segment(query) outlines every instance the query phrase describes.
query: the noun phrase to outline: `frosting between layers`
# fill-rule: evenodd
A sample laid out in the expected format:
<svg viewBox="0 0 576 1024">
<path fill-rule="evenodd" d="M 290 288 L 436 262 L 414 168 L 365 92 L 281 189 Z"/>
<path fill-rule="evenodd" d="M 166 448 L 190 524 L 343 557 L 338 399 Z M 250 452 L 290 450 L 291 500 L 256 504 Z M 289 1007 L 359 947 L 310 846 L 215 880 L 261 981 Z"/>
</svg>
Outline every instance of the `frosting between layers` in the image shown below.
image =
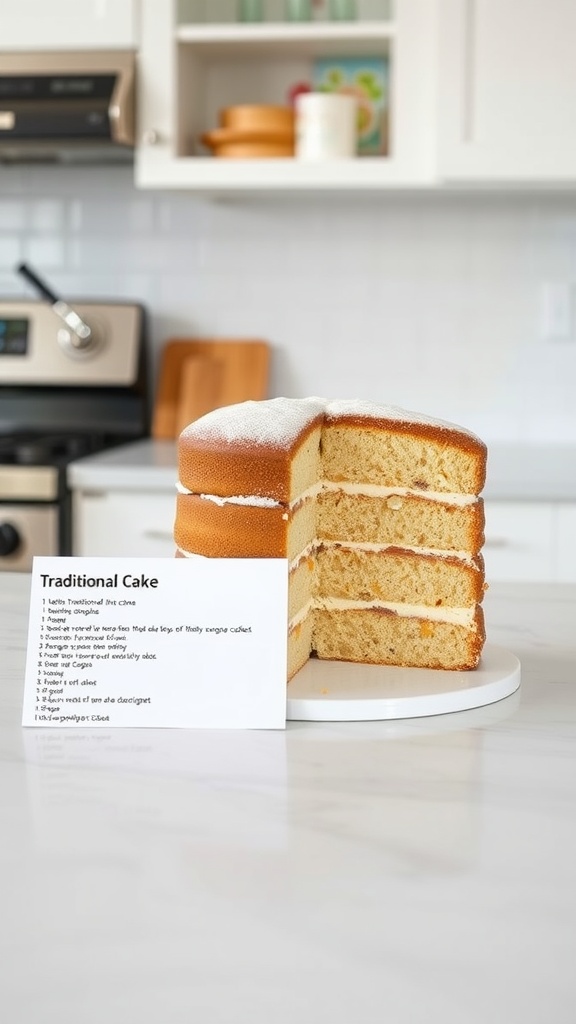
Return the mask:
<svg viewBox="0 0 576 1024">
<path fill-rule="evenodd" d="M 384 553 L 389 550 L 402 550 L 417 554 L 452 560 L 456 559 L 469 566 L 476 567 L 476 557 L 465 551 L 445 551 L 447 550 L 394 544 L 387 544 L 381 545 L 368 543 L 347 541 L 329 541 L 316 539 L 309 543 L 289 564 L 288 568 L 290 573 L 302 562 L 313 555 L 320 547 L 327 548 L 336 547 Z M 178 548 L 180 555 L 187 558 L 203 558 L 208 556 L 201 555 Z"/>
<path fill-rule="evenodd" d="M 366 601 L 356 601 L 347 599 L 331 598 L 313 598 L 289 621 L 289 631 L 293 629 L 306 619 L 307 615 L 314 609 L 329 611 L 368 610 L 379 610 L 393 613 L 402 617 L 415 618 L 452 624 L 470 628 L 474 625 L 476 606 L 458 608 L 454 607 L 438 607 L 423 605 L 415 605 L 374 600 Z"/>
<path fill-rule="evenodd" d="M 321 481 L 321 491 L 338 491 L 355 496 L 381 497 L 383 498 L 395 496 L 404 497 L 416 497 L 445 504 L 450 504 L 464 506 L 478 502 L 478 495 L 472 494 L 435 492 L 421 489 L 402 487 L 388 487 L 366 483 L 361 484 L 327 481 Z"/>
<path fill-rule="evenodd" d="M 244 496 L 240 495 L 236 496 L 221 497 L 216 495 L 200 494 L 200 498 L 211 501 L 220 507 L 229 504 L 241 505 L 255 507 L 281 507 L 282 503 L 274 499 L 262 496 Z"/>
<path fill-rule="evenodd" d="M 469 494 L 434 492 L 402 487 L 387 487 L 369 484 L 360 484 L 338 483 L 323 480 L 318 482 L 303 492 L 287 506 L 291 510 L 304 501 L 317 496 L 323 492 L 341 492 L 355 496 L 377 497 L 416 497 L 445 504 L 465 507 L 479 501 L 477 494 Z M 233 504 L 259 507 L 280 507 L 283 503 L 274 499 L 256 495 L 245 495 L 223 496 L 201 493 L 199 497 L 213 502 L 218 505 Z M 184 487 L 179 480 L 175 486 L 179 493 L 186 494 L 195 493 Z"/>
</svg>

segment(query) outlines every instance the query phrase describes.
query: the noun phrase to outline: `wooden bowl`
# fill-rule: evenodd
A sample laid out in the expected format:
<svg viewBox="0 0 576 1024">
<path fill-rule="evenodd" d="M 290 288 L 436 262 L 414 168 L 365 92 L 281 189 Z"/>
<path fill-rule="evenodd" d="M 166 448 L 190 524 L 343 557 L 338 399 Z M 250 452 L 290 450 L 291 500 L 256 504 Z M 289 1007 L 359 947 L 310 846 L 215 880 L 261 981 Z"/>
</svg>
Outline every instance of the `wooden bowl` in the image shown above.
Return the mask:
<svg viewBox="0 0 576 1024">
<path fill-rule="evenodd" d="M 295 118 L 293 108 L 271 105 L 239 105 L 226 108 L 220 111 L 220 123 L 222 128 L 238 131 L 294 132 Z"/>
<path fill-rule="evenodd" d="M 206 134 L 202 136 L 202 142 L 212 150 L 214 156 L 220 158 L 248 158 L 248 159 L 293 157 L 295 152 L 295 140 L 293 132 L 249 131 L 242 131 L 230 130 L 222 128 Z"/>
<path fill-rule="evenodd" d="M 286 158 L 294 156 L 294 144 L 263 142 L 227 142 L 214 150 L 214 156 L 218 158 L 239 159 Z"/>
</svg>

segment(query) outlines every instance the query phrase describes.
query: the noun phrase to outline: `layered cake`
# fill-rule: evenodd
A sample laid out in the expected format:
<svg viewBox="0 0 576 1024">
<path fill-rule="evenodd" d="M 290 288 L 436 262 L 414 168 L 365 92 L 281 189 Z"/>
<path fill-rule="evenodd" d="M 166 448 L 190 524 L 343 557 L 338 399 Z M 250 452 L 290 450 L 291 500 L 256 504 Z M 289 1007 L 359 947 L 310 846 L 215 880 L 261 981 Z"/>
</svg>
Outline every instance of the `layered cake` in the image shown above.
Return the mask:
<svg viewBox="0 0 576 1024">
<path fill-rule="evenodd" d="M 287 558 L 289 571 L 288 680 L 314 655 L 323 659 L 465 671 L 477 667 L 485 637 L 481 603 L 484 591 L 484 567 L 481 552 L 484 536 L 483 488 L 486 469 L 486 445 L 472 433 L 458 426 L 394 407 L 365 402 L 278 398 L 269 401 L 247 402 L 218 409 L 191 423 L 178 440 L 178 488 L 175 535 L 179 556 Z"/>
</svg>

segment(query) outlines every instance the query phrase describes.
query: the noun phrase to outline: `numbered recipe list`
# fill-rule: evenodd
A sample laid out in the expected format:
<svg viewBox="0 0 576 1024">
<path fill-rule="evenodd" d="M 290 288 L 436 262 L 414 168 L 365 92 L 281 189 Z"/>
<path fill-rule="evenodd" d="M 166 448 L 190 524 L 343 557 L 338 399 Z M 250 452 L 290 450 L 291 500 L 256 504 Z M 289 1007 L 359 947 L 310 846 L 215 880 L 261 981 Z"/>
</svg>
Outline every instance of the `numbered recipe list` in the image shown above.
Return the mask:
<svg viewBox="0 0 576 1024">
<path fill-rule="evenodd" d="M 175 630 L 200 631 L 202 627 L 186 625 L 181 626 L 124 624 L 120 622 L 112 624 L 100 621 L 101 613 L 112 608 L 125 609 L 137 607 L 136 599 L 103 597 L 98 598 L 55 597 L 42 597 L 42 637 L 38 646 L 38 666 L 35 722 L 50 721 L 54 715 L 60 723 L 67 719 L 76 724 L 83 722 L 110 722 L 109 708 L 102 707 L 101 713 L 95 713 L 95 705 L 132 703 L 137 706 L 151 703 L 151 696 L 98 696 L 91 694 L 88 688 L 97 686 L 106 661 L 122 661 L 157 660 L 157 651 L 142 647 L 147 635 L 159 632 L 169 634 Z M 158 587 L 158 579 L 142 576 L 136 578 L 128 574 L 122 578 L 122 585 L 137 588 Z M 86 586 L 84 578 L 72 576 L 76 586 Z M 118 587 L 118 573 L 109 579 L 109 586 Z M 42 576 L 42 586 L 54 585 L 50 577 Z M 207 631 L 220 628 L 206 626 Z M 90 705 L 75 708 L 69 705 Z"/>
<path fill-rule="evenodd" d="M 40 727 L 161 727 L 284 728 L 286 709 L 286 563 L 282 560 L 210 560 L 37 558 L 33 567 L 23 725 Z"/>
</svg>

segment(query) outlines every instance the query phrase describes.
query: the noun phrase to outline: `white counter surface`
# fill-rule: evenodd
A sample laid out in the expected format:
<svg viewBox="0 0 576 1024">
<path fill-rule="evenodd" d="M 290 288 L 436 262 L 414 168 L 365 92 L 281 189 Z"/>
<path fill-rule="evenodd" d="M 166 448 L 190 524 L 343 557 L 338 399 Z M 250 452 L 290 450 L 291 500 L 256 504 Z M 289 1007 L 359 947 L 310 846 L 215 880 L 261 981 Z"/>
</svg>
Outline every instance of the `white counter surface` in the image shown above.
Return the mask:
<svg viewBox="0 0 576 1024">
<path fill-rule="evenodd" d="M 489 444 L 488 475 L 483 497 L 500 500 L 521 500 L 576 501 L 576 446 L 572 444 L 544 444 L 540 445 L 502 444 Z M 130 491 L 134 490 L 161 491 L 173 490 L 177 479 L 176 458 L 176 443 L 146 439 L 86 457 L 70 465 L 68 472 L 69 485 L 75 489 Z"/>
<path fill-rule="evenodd" d="M 68 465 L 68 482 L 70 487 L 75 490 L 153 491 L 170 492 L 174 493 L 178 476 L 177 469 L 177 451 L 175 442 L 145 439 L 90 455 Z"/>
<path fill-rule="evenodd" d="M 477 711 L 395 723 L 290 724 L 286 733 L 159 730 L 21 730 L 29 577 L 0 574 L 0 797 L 2 804 L 0 855 L 0 1001 L 5 1024 L 326 1024 L 574 1024 L 576 1009 L 576 586 L 493 586 L 485 599 L 489 639 L 519 655 L 524 670 L 521 690 L 505 700 Z"/>
</svg>

